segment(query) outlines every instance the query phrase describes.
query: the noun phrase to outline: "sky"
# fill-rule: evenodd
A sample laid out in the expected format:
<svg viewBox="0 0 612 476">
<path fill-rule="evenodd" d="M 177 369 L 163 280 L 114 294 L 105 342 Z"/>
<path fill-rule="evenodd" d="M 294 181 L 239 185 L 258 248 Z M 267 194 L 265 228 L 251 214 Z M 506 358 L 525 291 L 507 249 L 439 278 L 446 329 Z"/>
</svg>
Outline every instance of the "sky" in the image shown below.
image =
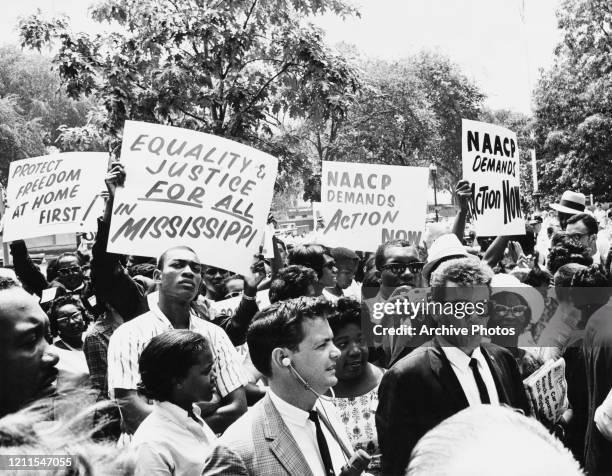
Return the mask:
<svg viewBox="0 0 612 476">
<path fill-rule="evenodd" d="M 325 30 L 329 43 L 347 42 L 354 45 L 367 56 L 390 60 L 399 59 L 426 49 L 444 54 L 460 66 L 462 72 L 476 83 L 487 96 L 485 103 L 488 107 L 509 109 L 526 113 L 531 112 L 531 94 L 537 81 L 539 68 L 549 68 L 553 61 L 553 51 L 560 38 L 555 13 L 560 0 L 355 0 L 362 17 L 344 21 L 331 15 L 316 18 L 315 23 Z M 0 21 L 0 44 L 19 43 L 16 28 L 17 18 L 35 12 L 39 7 L 44 13 L 68 15 L 74 29 L 91 32 L 101 32 L 106 27 L 92 21 L 87 15 L 90 0 L 18 0 L 5 3 Z"/>
</svg>

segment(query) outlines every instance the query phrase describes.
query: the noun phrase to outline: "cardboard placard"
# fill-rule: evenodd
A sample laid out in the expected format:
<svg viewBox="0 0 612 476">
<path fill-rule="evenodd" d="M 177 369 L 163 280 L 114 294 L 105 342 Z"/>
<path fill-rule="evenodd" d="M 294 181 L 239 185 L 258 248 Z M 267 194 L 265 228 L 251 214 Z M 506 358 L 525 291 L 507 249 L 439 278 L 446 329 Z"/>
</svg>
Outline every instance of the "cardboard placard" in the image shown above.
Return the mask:
<svg viewBox="0 0 612 476">
<path fill-rule="evenodd" d="M 8 242 L 20 239 L 25 239 L 64 233 L 97 231 L 96 221 L 103 209 L 104 202 L 100 194 L 105 188 L 104 179 L 108 162 L 108 154 L 93 152 L 69 152 L 19 160 L 10 163 L 7 191 L 7 205 L 4 222 L 4 240 Z"/>
<path fill-rule="evenodd" d="M 342 246 L 361 251 L 375 251 L 381 243 L 396 239 L 405 239 L 416 245 L 420 242 L 425 226 L 429 169 L 422 167 L 394 166 L 385 165 L 323 161 L 322 169 L 321 204 L 313 204 L 313 217 L 320 236 L 320 242 L 329 246 Z"/>
<path fill-rule="evenodd" d="M 265 153 L 242 144 L 212 135 L 163 125 L 126 121 L 123 136 L 121 159 L 126 171 L 125 186 L 117 189 L 111 223 L 108 248 L 109 252 L 157 257 L 171 246 L 183 245 L 192 247 L 203 263 L 241 273 L 247 272 L 262 241 L 272 197 L 277 171 L 277 159 Z"/>
<path fill-rule="evenodd" d="M 515 133 L 503 127 L 491 124 L 462 119 L 462 148 L 463 178 L 470 181 L 472 185 L 472 197 L 470 201 L 470 212 L 475 224 L 476 234 L 482 236 L 525 235 L 525 225 L 521 209 L 520 188 L 519 150 Z"/>
</svg>

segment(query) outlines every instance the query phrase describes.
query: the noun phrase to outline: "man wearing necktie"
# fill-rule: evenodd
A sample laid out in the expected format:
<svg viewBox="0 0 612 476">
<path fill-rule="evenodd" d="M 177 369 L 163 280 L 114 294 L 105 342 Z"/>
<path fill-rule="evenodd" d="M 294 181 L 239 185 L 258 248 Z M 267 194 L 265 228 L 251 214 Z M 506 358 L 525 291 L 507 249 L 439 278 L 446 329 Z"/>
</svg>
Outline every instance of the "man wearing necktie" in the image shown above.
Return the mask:
<svg viewBox="0 0 612 476">
<path fill-rule="evenodd" d="M 482 329 L 486 329 L 492 270 L 485 264 L 466 257 L 445 262 L 431 275 L 431 301 L 440 304 L 433 315 L 439 327 L 431 331 L 434 338 L 396 362 L 383 377 L 379 390 L 379 404 L 376 415 L 376 423 L 382 455 L 382 468 L 385 475 L 403 474 L 413 449 L 419 439 L 429 430 L 445 419 L 471 405 L 490 404 L 505 404 L 529 412 L 529 406 L 515 359 L 509 351 L 493 344 L 482 342 Z"/>
<path fill-rule="evenodd" d="M 251 359 L 255 367 L 268 378 L 269 388 L 265 397 L 226 430 L 206 462 L 203 475 L 262 475 L 337 476 L 352 454 L 348 435 L 333 406 L 323 395 L 336 384 L 335 367 L 340 351 L 333 343 L 333 335 L 326 318 L 335 311 L 335 304 L 321 298 L 302 297 L 276 303 L 258 313 L 250 326 L 247 338 Z"/>
</svg>

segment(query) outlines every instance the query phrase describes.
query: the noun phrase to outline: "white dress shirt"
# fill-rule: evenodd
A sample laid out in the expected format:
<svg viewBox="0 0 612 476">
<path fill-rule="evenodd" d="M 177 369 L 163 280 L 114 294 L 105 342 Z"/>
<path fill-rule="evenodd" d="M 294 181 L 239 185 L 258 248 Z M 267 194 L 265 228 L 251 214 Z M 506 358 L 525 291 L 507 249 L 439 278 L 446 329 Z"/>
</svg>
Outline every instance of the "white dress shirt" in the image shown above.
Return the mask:
<svg viewBox="0 0 612 476">
<path fill-rule="evenodd" d="M 155 402 L 153 412 L 145 418 L 134 434 L 131 445 L 136 454 L 136 461 L 135 476 L 154 476 L 171 475 L 180 476 L 201 475 L 205 461 L 216 441 L 216 437 L 211 429 L 199 416 L 199 407 L 193 405 L 195 419 L 190 417 L 185 410 L 169 402 Z"/>
<path fill-rule="evenodd" d="M 458 379 L 470 406 L 473 405 L 478 405 L 482 403 L 474 375 L 472 369 L 469 364 L 472 357 L 476 359 L 478 363 L 478 370 L 481 375 L 487 390 L 491 404 L 499 405 L 499 399 L 492 374 L 487 362 L 479 347 L 474 350 L 471 358 L 458 348 L 450 346 L 442 346 L 443 351 L 450 362 L 453 370 Z"/>
<path fill-rule="evenodd" d="M 314 422 L 309 419 L 309 413 L 286 402 L 269 389 L 270 398 L 300 449 L 314 476 L 326 476 L 316 437 L 316 428 Z M 335 474 L 338 474 L 347 461 L 339 444 L 321 420 L 321 426 L 328 446 Z M 315 409 L 319 409 L 321 414 L 327 415 L 330 422 L 347 447 L 351 448 L 345 428 L 340 422 L 333 404 L 326 405 L 318 399 Z M 323 405 L 326 413 L 322 411 Z"/>
</svg>

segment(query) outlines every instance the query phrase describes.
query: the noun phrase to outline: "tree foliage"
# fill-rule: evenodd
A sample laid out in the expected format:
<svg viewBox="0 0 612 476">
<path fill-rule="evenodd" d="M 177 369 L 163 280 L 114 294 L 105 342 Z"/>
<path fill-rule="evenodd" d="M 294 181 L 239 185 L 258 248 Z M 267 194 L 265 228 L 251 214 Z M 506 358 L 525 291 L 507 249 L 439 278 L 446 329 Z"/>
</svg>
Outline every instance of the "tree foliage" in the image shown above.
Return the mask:
<svg viewBox="0 0 612 476">
<path fill-rule="evenodd" d="M 148 121 L 216 134 L 246 143 L 271 153 L 281 160 L 280 186 L 304 166 L 302 157 L 296 154 L 291 140 L 278 132 L 280 123 L 308 118 L 322 122 L 344 115 L 346 107 L 342 95 L 358 87 L 357 77 L 343 58 L 325 45 L 320 30 L 304 20 L 306 16 L 329 12 L 343 16 L 357 14 L 356 10 L 343 0 L 236 0 L 232 1 L 190 0 L 103 0 L 91 10 L 92 17 L 99 22 L 116 22 L 120 27 L 118 32 L 100 35 L 71 31 L 65 19 L 46 19 L 37 13 L 20 21 L 20 32 L 23 44 L 38 49 L 54 40 L 59 41 L 59 51 L 55 59 L 63 85 L 72 98 L 92 97 L 106 109 L 100 125 L 104 136 L 112 138 L 109 148 L 114 148 L 120 138 L 125 119 Z"/>
<path fill-rule="evenodd" d="M 51 71 L 52 64 L 48 58 L 37 54 L 27 54 L 12 46 L 0 47 L 0 180 L 5 181 L 9 163 L 14 160 L 45 154 L 47 147 L 60 145 L 58 141 L 61 134 L 61 129 L 83 124 L 87 113 L 91 106 L 88 102 L 71 100 L 61 89 L 58 74 Z"/>
<path fill-rule="evenodd" d="M 612 138 L 610 134 L 612 123 L 612 6 L 606 0 L 564 0 L 557 13 L 559 26 L 563 34 L 561 43 L 557 45 L 555 63 L 551 69 L 542 73 L 534 95 L 538 154 L 538 166 L 542 188 L 550 200 L 556 199 L 566 188 L 595 196 L 597 200 L 612 200 L 612 178 L 610 163 L 612 152 Z"/>
</svg>

